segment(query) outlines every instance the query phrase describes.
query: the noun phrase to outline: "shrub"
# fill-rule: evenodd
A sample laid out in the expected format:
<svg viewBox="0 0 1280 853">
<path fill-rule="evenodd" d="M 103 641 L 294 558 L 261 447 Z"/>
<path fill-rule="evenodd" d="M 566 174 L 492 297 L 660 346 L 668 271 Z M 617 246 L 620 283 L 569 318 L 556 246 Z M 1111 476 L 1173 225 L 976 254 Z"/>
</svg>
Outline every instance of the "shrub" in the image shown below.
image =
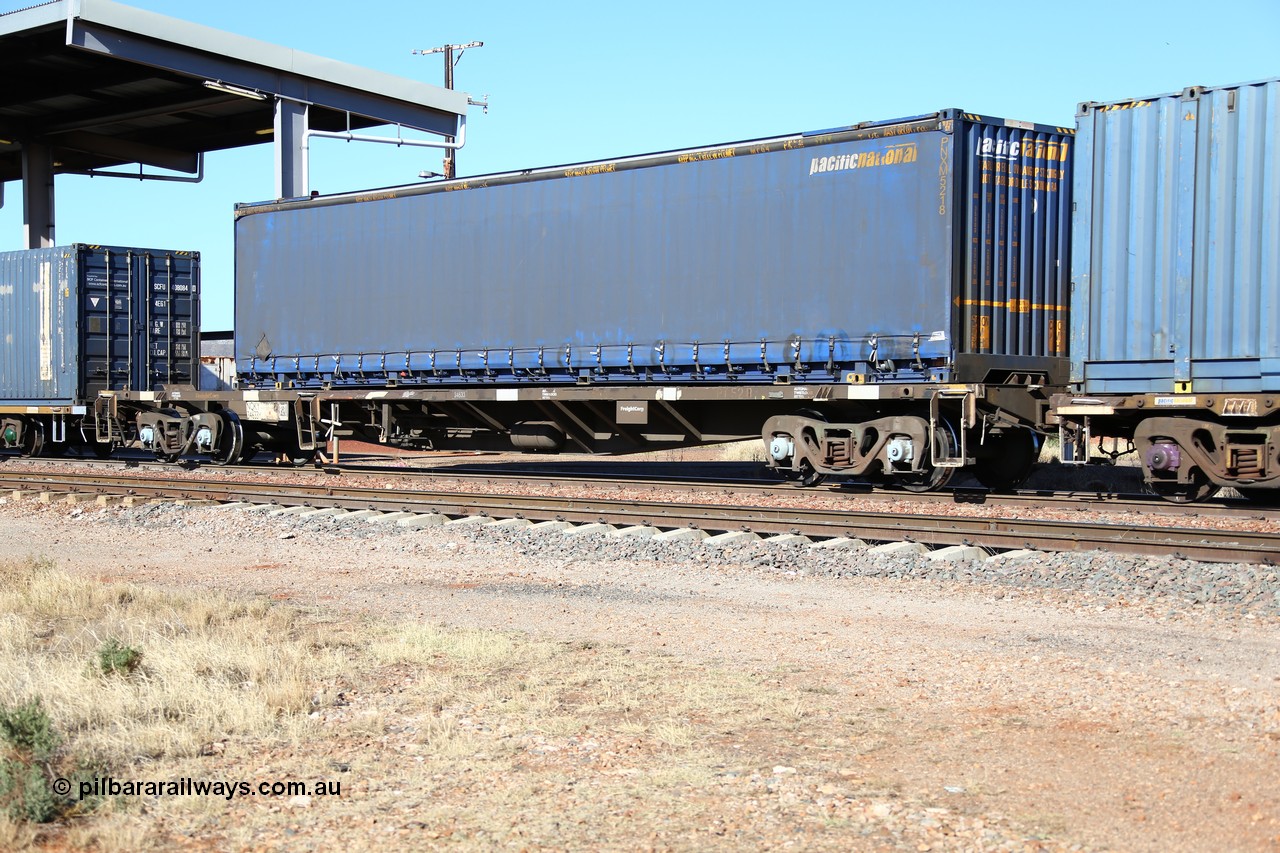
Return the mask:
<svg viewBox="0 0 1280 853">
<path fill-rule="evenodd" d="M 0 755 L 0 804 L 14 821 L 48 822 L 58 816 L 70 804 L 67 798 L 56 795 L 52 788 L 54 775 L 52 765 L 60 745 L 60 741 L 38 697 L 15 707 L 0 707 L 0 738 L 4 743 L 4 754 Z"/>
<path fill-rule="evenodd" d="M 99 669 L 103 675 L 119 674 L 124 675 L 129 675 L 140 665 L 142 658 L 142 653 L 138 650 L 122 644 L 117 640 L 113 638 L 103 643 L 97 651 L 97 660 Z"/>
</svg>

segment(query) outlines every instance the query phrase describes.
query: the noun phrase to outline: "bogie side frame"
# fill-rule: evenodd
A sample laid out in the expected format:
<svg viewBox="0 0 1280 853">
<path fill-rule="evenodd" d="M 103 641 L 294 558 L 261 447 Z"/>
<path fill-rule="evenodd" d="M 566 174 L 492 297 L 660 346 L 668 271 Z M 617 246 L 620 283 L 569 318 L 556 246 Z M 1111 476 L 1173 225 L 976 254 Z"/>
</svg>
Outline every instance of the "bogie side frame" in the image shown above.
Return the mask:
<svg viewBox="0 0 1280 853">
<path fill-rule="evenodd" d="M 1233 487 L 1244 497 L 1270 504 L 1280 499 L 1280 394 L 1222 392 L 1195 394 L 1188 388 L 1174 394 L 1093 395 L 1053 395 L 1049 419 L 1061 437 L 1061 457 L 1064 464 L 1087 464 L 1096 445 L 1107 457 L 1135 453 L 1149 489 L 1175 502 L 1192 502 L 1209 498 L 1222 487 Z"/>
</svg>

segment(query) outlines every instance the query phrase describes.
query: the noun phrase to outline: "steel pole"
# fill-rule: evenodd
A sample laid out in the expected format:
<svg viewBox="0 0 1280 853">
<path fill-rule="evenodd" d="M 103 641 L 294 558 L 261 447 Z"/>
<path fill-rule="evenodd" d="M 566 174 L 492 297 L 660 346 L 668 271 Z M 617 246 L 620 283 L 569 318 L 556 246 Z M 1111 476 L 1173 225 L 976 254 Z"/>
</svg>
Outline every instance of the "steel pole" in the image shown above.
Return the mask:
<svg viewBox="0 0 1280 853">
<path fill-rule="evenodd" d="M 454 90 L 454 80 L 453 45 L 445 46 L 444 54 L 445 64 L 445 89 Z M 453 180 L 456 176 L 456 151 L 452 149 L 446 149 L 443 162 L 444 180 Z M 455 137 L 449 136 L 446 141 L 453 142 Z"/>
</svg>

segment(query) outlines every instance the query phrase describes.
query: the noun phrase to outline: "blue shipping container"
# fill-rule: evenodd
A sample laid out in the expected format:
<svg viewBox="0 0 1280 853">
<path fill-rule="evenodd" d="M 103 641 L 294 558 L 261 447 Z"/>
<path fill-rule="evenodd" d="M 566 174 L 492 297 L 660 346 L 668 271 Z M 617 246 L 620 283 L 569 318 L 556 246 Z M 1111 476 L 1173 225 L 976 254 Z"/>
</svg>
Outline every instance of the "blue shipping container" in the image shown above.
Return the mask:
<svg viewBox="0 0 1280 853">
<path fill-rule="evenodd" d="M 198 362 L 199 254 L 77 244 L 63 247 L 0 253 L 0 406 L 66 406 L 90 402 L 102 390 L 154 390 L 165 384 L 193 384 Z"/>
<path fill-rule="evenodd" d="M 237 206 L 236 232 L 236 356 L 243 384 L 342 384 L 576 381 L 775 381 L 780 373 L 803 373 L 809 381 L 949 380 L 963 377 L 959 357 L 1065 359 L 1072 131 L 949 111 L 814 133 L 625 159 L 329 197 Z"/>
<path fill-rule="evenodd" d="M 1082 104 L 1078 116 L 1072 285 L 1072 380 L 1084 394 L 1280 391 L 1280 154 L 1280 79 L 1226 87 L 1198 88 L 1142 100 Z"/>
</svg>

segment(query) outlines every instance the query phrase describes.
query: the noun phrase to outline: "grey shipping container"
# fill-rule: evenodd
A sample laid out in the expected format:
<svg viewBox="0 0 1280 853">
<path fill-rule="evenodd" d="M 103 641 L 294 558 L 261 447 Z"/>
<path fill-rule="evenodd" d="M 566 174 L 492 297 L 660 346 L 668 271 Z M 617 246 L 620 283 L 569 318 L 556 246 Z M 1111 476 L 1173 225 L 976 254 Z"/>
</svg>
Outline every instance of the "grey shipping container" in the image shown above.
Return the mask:
<svg viewBox="0 0 1280 853">
<path fill-rule="evenodd" d="M 1084 394 L 1280 391 L 1280 79 L 1215 88 L 1198 88 L 1141 100 L 1081 104 L 1078 117 L 1072 285 L 1072 380 Z"/>
<path fill-rule="evenodd" d="M 150 391 L 166 384 L 193 384 L 197 369 L 200 269 L 198 253 L 75 244 L 61 247 L 0 253 L 0 406 L 65 406 L 88 403 L 102 390 Z"/>
<path fill-rule="evenodd" d="M 1055 365 L 1065 381 L 1072 130 L 952 111 L 797 135 L 623 159 L 328 197 L 239 205 L 236 212 L 236 356 L 242 384 L 516 383 L 550 381 L 777 381 L 781 373 L 803 373 L 809 381 L 980 381 L 993 363 Z"/>
</svg>

